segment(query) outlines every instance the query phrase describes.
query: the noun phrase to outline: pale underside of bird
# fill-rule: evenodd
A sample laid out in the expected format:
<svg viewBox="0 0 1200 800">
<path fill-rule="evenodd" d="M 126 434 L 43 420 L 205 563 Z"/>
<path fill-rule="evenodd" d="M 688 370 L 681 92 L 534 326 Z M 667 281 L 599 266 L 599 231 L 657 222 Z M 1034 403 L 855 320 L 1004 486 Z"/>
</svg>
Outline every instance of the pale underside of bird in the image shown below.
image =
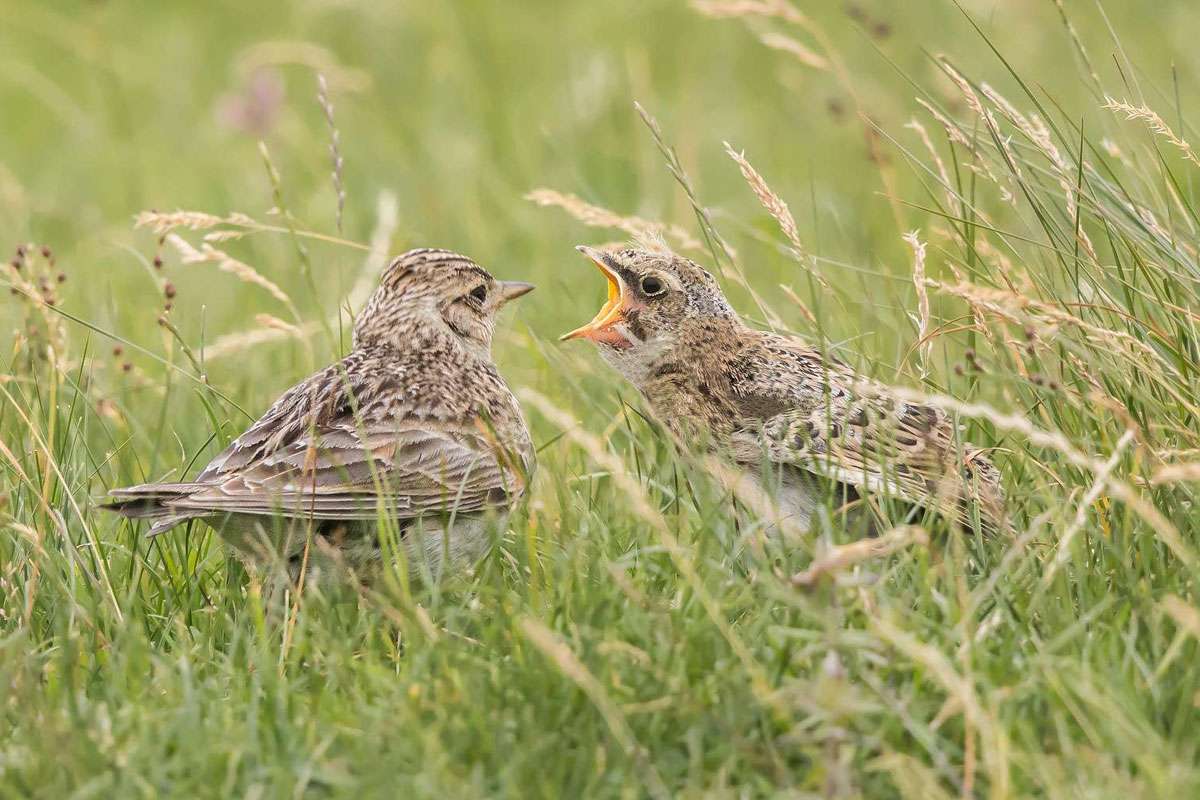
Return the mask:
<svg viewBox="0 0 1200 800">
<path fill-rule="evenodd" d="M 286 391 L 267 412 L 189 482 L 145 484 L 111 491 L 108 508 L 130 518 L 150 519 L 152 536 L 194 518 L 211 523 L 241 554 L 256 562 L 278 559 L 294 567 L 322 555 L 356 571 L 370 570 L 385 559 L 388 541 L 398 542 L 411 565 L 438 571 L 473 560 L 488 548 L 489 534 L 523 493 L 534 465 L 532 445 L 517 403 L 490 358 L 492 322 L 500 306 L 532 289 L 528 284 L 498 281 L 467 258 L 442 250 L 415 250 L 398 257 L 385 271 L 378 289 L 356 322 L 351 354 Z"/>
<path fill-rule="evenodd" d="M 610 251 L 579 247 L 600 270 L 608 284 L 608 298 L 591 322 L 565 335 L 563 339 L 583 338 L 595 342 L 603 358 L 642 392 L 655 415 L 685 443 L 703 438 L 764 480 L 773 472 L 781 510 L 796 526 L 805 527 L 822 497 L 813 475 L 850 490 L 847 494 L 890 498 L 943 513 L 962 526 L 994 531 L 1007 528 L 1000 475 L 983 450 L 961 440 L 954 420 L 939 407 L 900 399 L 890 387 L 859 375 L 841 361 L 794 337 L 756 330 L 746 325 L 730 306 L 712 275 L 695 263 L 674 254 L 633 249 Z M 788 469 L 804 474 L 789 477 Z"/>
</svg>

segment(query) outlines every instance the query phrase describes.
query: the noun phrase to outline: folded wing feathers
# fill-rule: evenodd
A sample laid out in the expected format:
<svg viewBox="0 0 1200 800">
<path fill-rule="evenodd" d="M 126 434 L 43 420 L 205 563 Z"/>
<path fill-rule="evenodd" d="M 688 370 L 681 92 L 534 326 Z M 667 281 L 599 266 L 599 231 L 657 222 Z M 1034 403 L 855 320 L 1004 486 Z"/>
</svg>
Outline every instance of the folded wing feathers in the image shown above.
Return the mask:
<svg viewBox="0 0 1200 800">
<path fill-rule="evenodd" d="M 207 480 L 188 483 L 142 485 L 113 491 L 111 509 L 138 518 L 227 513 L 294 516 L 322 519 L 371 519 L 383 511 L 408 519 L 424 513 L 469 513 L 507 502 L 518 483 L 499 462 L 477 434 L 423 429 L 359 434 L 339 429 L 314 437 L 320 444 L 314 449 L 306 437 L 239 469 L 205 469 Z"/>
<path fill-rule="evenodd" d="M 998 472 L 980 449 L 957 441 L 953 422 L 942 409 L 894 400 L 881 390 L 852 393 L 841 388 L 814 408 L 784 412 L 766 420 L 759 431 L 741 431 L 735 438 L 735 447 L 745 459 L 756 449 L 775 462 L 788 463 L 866 490 L 886 493 L 919 505 L 933 506 L 967 526 L 973 518 L 971 502 L 977 502 L 982 522 L 991 529 L 1005 528 L 1003 516 L 1004 499 Z"/>
</svg>

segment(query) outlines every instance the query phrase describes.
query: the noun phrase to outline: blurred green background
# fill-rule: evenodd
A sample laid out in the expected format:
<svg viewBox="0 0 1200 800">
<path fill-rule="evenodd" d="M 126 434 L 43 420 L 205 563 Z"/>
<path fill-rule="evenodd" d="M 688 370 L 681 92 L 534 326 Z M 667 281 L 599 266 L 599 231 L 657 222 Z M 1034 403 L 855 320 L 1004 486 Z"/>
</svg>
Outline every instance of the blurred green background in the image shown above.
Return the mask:
<svg viewBox="0 0 1200 800">
<path fill-rule="evenodd" d="M 0 243 L 34 241 L 54 247 L 69 276 L 64 309 L 161 353 L 155 324 L 162 298 L 143 262 L 154 255 L 154 236 L 132 230 L 133 215 L 144 209 L 243 212 L 262 220 L 275 201 L 256 143 L 264 140 L 282 177 L 283 198 L 301 227 L 332 233 L 336 211 L 327 150 L 329 135 L 316 96 L 318 70 L 330 81 L 345 168 L 345 236 L 364 242 L 373 228 L 380 192 L 396 194 L 400 220 L 391 250 L 435 245 L 467 252 L 501 276 L 530 278 L 541 288 L 521 305 L 520 321 L 545 338 L 589 318 L 602 291 L 570 247 L 578 242 L 620 239 L 617 232 L 587 230 L 560 212 L 536 208 L 522 196 L 545 185 L 625 213 L 693 225 L 690 209 L 633 109 L 635 99 L 655 115 L 756 286 L 793 283 L 834 339 L 854 339 L 867 356 L 896 364 L 910 339 L 908 261 L 899 233 L 929 224 L 922 213 L 898 204 L 898 222 L 845 82 L 758 42 L 767 21 L 713 20 L 678 2 L 364 3 L 310 0 L 295 3 L 7 2 L 0 32 Z M 890 2 L 804 3 L 802 9 L 824 28 L 865 111 L 886 135 L 919 152 L 919 140 L 902 126 L 917 113 L 913 80 L 956 103 L 929 55 L 945 53 L 968 74 L 982 75 L 1011 98 L 1017 94 L 994 55 L 949 0 Z M 1189 1 L 1082 7 L 1073 20 L 1105 80 L 1137 84 L 1151 99 L 1191 98 L 1200 20 Z M 1058 10 L 1051 0 L 965 3 L 992 41 L 1073 117 L 1087 121 L 1100 113 L 1082 81 Z M 253 326 L 256 311 L 286 316 L 272 298 L 204 265 L 180 266 L 168 251 L 166 273 L 180 290 L 172 319 L 192 344 Z M 361 256 L 345 248 L 312 246 L 317 296 L 306 285 L 293 247 L 284 238 L 259 236 L 226 248 L 286 289 L 308 318 L 331 313 L 359 270 Z M 820 257 L 837 298 L 811 292 L 791 262 L 762 240 L 775 230 L 721 147 L 724 140 L 741 150 L 791 206 L 806 245 Z M 255 409 L 309 366 L 293 343 L 210 368 L 213 382 Z M 884 169 L 899 200 L 925 201 L 913 168 L 883 139 Z M 539 380 L 518 355 L 500 354 L 515 382 Z M 1107 35 L 1107 24 L 1120 31 L 1123 53 Z M 338 346 L 325 341 L 318 362 Z M 750 307 L 733 286 L 734 302 Z"/>
</svg>

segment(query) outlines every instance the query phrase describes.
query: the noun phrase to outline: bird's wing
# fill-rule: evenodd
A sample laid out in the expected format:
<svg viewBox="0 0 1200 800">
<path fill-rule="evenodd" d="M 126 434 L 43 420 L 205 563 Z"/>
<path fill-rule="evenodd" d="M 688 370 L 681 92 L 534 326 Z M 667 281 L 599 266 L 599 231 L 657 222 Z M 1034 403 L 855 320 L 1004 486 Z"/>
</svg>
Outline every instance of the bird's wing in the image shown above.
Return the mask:
<svg viewBox="0 0 1200 800">
<path fill-rule="evenodd" d="M 371 519 L 382 511 L 407 519 L 427 513 L 465 513 L 509 504 L 524 491 L 527 468 L 523 435 L 516 443 L 497 435 L 488 421 L 478 415 L 445 415 L 417 413 L 391 390 L 381 392 L 381 376 L 333 366 L 285 393 L 268 412 L 208 465 L 190 486 L 196 487 L 162 503 L 173 511 L 229 512 L 341 519 Z"/>
<path fill-rule="evenodd" d="M 889 494 L 915 504 L 934 507 L 969 527 L 977 507 L 984 527 L 995 530 L 1005 529 L 1003 493 L 996 468 L 980 449 L 959 440 L 953 420 L 940 408 L 898 400 L 882 385 L 856 377 L 844 364 L 824 360 L 815 351 L 799 346 L 777 346 L 734 386 L 741 403 L 774 412 L 734 432 L 732 442 L 737 458 L 749 461 L 765 458 L 775 462 L 789 464 L 868 491 Z"/>
<path fill-rule="evenodd" d="M 197 510 L 341 519 L 372 519 L 382 511 L 407 519 L 427 513 L 466 513 L 509 504 L 524 491 L 524 475 L 516 463 L 489 440 L 482 430 L 408 428 L 361 433 L 344 429 L 315 431 L 238 469 L 201 484 L 200 488 L 164 503 L 172 510 Z"/>
</svg>

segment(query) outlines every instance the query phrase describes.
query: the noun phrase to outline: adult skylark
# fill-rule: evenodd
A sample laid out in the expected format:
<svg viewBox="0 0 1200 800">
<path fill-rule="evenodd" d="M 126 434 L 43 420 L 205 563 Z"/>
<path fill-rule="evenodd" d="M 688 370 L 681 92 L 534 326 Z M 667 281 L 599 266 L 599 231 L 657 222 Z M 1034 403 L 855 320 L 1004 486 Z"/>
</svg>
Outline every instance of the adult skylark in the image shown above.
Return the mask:
<svg viewBox="0 0 1200 800">
<path fill-rule="evenodd" d="M 706 438 L 771 485 L 783 516 L 799 528 L 807 528 L 821 495 L 814 475 L 833 481 L 855 493 L 883 493 L 919 506 L 933 507 L 969 527 L 977 517 L 985 530 L 1004 526 L 1004 503 L 998 472 L 980 449 L 957 439 L 954 422 L 939 408 L 900 400 L 885 386 L 857 375 L 845 364 L 796 338 L 756 330 L 746 325 L 732 308 L 710 272 L 680 256 L 631 249 L 609 252 L 583 246 L 577 248 L 597 265 L 608 282 L 608 300 L 592 321 L 562 338 L 586 338 L 596 343 L 603 358 L 643 393 L 655 413 L 683 442 Z"/>
<path fill-rule="evenodd" d="M 489 515 L 503 515 L 523 493 L 534 464 L 534 451 L 518 404 L 492 360 L 491 349 L 496 313 L 507 303 L 534 288 L 528 283 L 497 280 L 466 256 L 443 250 L 418 248 L 395 258 L 384 271 L 380 284 L 355 322 L 351 353 L 285 392 L 268 411 L 188 483 L 152 483 L 114 490 L 108 508 L 127 517 L 150 519 L 152 536 L 193 518 L 208 521 L 245 556 L 287 559 L 293 570 L 314 547 L 359 571 L 381 561 L 379 521 L 386 518 L 411 560 L 424 562 L 435 572 L 474 560 L 487 549 Z"/>
</svg>

